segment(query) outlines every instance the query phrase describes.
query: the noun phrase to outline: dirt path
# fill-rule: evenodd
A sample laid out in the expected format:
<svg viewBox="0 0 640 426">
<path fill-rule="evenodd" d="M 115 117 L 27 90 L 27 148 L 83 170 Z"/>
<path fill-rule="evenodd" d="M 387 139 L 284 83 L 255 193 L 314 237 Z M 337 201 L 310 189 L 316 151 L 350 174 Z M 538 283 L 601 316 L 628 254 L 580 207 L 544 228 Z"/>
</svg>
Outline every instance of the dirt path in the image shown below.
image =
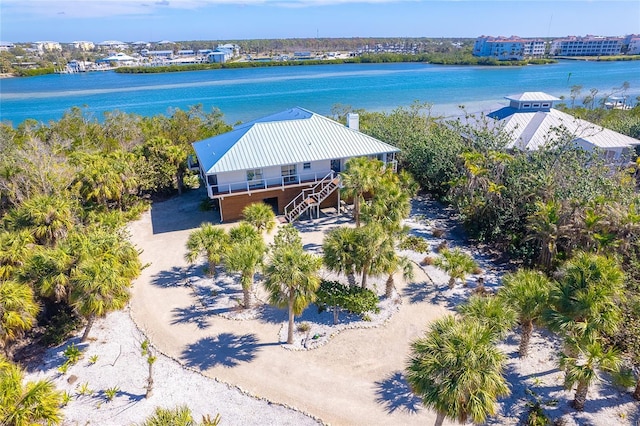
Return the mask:
<svg viewBox="0 0 640 426">
<path fill-rule="evenodd" d="M 199 194 L 194 192 L 162 203 L 158 203 L 138 221 L 130 225 L 132 241 L 142 250 L 142 262 L 150 264 L 134 284 L 131 311 L 134 320 L 161 351 L 186 365 L 198 368 L 208 375 L 238 386 L 254 395 L 294 407 L 336 425 L 393 425 L 430 424 L 436 419 L 434 413 L 421 407 L 417 398 L 411 394 L 401 376 L 408 356 L 410 342 L 424 332 L 427 323 L 447 312 L 445 308 L 423 301 L 414 303 L 403 295 L 401 309 L 383 326 L 373 329 L 356 329 L 343 331 L 323 347 L 310 351 L 292 351 L 284 349 L 277 343 L 280 324 L 263 320 L 236 321 L 213 316 L 189 319 L 196 301 L 186 283 L 187 264 L 184 259 L 185 243 L 191 229 L 212 218 L 212 214 L 198 211 Z M 305 244 L 321 244 L 322 235 L 322 231 L 301 233 Z M 416 282 L 426 281 L 426 275 L 418 268 Z"/>
</svg>

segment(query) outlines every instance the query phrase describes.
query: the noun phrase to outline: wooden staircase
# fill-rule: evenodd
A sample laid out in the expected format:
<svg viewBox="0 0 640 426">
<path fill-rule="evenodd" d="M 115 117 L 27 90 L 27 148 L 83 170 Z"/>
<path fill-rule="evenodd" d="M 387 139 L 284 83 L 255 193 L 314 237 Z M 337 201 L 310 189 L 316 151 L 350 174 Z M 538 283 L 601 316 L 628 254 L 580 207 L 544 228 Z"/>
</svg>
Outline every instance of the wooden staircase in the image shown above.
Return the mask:
<svg viewBox="0 0 640 426">
<path fill-rule="evenodd" d="M 332 194 L 335 190 L 340 188 L 340 178 L 338 174 L 332 171 L 312 188 L 305 189 L 284 208 L 284 217 L 287 222 L 292 222 L 310 209 L 315 207 L 319 210 L 320 204 Z"/>
</svg>

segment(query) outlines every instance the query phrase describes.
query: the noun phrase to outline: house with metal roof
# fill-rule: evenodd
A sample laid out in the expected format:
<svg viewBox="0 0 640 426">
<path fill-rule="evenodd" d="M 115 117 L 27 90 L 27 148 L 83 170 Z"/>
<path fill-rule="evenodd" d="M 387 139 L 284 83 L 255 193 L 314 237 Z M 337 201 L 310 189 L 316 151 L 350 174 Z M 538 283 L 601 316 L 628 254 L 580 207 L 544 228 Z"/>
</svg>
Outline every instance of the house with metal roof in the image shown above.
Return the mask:
<svg viewBox="0 0 640 426">
<path fill-rule="evenodd" d="M 552 107 L 561 99 L 543 92 L 527 92 L 506 97 L 510 105 L 487 114 L 490 118 L 494 118 L 506 133 L 510 135 L 511 141 L 506 148 L 525 150 L 536 150 L 556 139 L 560 136 L 560 132 L 571 137 L 573 142 L 578 146 L 589 151 L 600 150 L 606 158 L 614 162 L 622 162 L 627 160 L 636 146 L 640 145 L 640 140 L 625 135 L 573 116 Z"/>
<path fill-rule="evenodd" d="M 319 211 L 322 206 L 340 205 L 339 192 L 340 182 L 339 175 L 349 158 L 366 156 L 378 159 L 395 168 L 396 164 L 395 156 L 399 149 L 358 131 L 358 115 L 350 114 L 347 126 L 302 108 L 297 107 L 236 126 L 231 132 L 193 143 L 201 176 L 205 182 L 209 198 L 218 203 L 222 220 L 226 221 L 239 219 L 244 206 L 257 202 L 266 202 L 279 214 L 283 214 L 286 220 L 292 221 L 305 212 Z"/>
</svg>

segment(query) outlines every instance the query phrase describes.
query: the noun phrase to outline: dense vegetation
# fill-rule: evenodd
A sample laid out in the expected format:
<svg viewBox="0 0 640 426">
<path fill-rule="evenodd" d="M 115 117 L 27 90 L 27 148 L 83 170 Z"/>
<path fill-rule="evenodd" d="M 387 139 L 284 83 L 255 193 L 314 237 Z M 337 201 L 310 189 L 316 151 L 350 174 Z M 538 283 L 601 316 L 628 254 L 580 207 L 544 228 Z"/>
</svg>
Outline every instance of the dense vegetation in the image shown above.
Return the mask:
<svg viewBox="0 0 640 426">
<path fill-rule="evenodd" d="M 523 327 L 520 353 L 525 356 L 533 324 L 555 330 L 566 343 L 561 362 L 568 386 L 576 386 L 575 408 L 583 408 L 589 386 L 598 370 L 619 371 L 620 364 L 638 370 L 640 323 L 640 199 L 637 192 L 639 173 L 636 161 L 614 168 L 598 154 L 575 149 L 565 129 L 559 127 L 550 136 L 552 143 L 536 152 L 505 151 L 508 136 L 499 128 L 489 126 L 485 117 L 470 116 L 446 122 L 430 116 L 428 106 L 419 104 L 387 113 L 360 112 L 362 131 L 401 148 L 400 166 L 412 175 L 391 173 L 380 162 L 354 158 L 343 173 L 344 196 L 354 200 L 355 228 L 341 226 L 325 236 L 322 260 L 304 253 L 297 234 L 285 226 L 268 248 L 262 236 L 274 225 L 268 206 L 255 205 L 245 211 L 245 222 L 227 232 L 207 224 L 193 232 L 187 245 L 187 259 L 192 262 L 205 254 L 210 275 L 222 266 L 227 274 L 238 274 L 244 293 L 243 308 L 251 307 L 255 273 L 262 269 L 271 303 L 289 308 L 289 342 L 292 336 L 294 316 L 316 299 L 320 306 L 339 307 L 360 313 L 372 308 L 375 296 L 367 289 L 367 276 L 388 276 L 386 294 L 392 296 L 394 272 L 410 273 L 411 265 L 395 248 L 413 243 L 400 223 L 408 214 L 416 180 L 424 191 L 453 207 L 474 241 L 485 244 L 523 267 L 504 279 L 506 291 L 499 293 L 493 306 L 472 300 L 459 319 L 444 319 L 432 327 L 430 334 L 413 345 L 411 384 L 427 404 L 434 407 L 442 417 L 480 421 L 495 410 L 495 399 L 506 392 L 500 373 L 503 359 L 492 346 L 517 319 Z M 191 142 L 230 130 L 219 112 L 193 107 L 187 111 L 175 110 L 168 116 L 143 117 L 114 111 L 99 121 L 75 107 L 57 122 L 42 125 L 30 119 L 15 127 L 0 125 L 0 313 L 0 342 L 8 360 L 13 356 L 15 342 L 36 324 L 65 333 L 72 318 L 84 320 L 86 339 L 94 319 L 127 304 L 130 283 L 142 266 L 124 231 L 124 225 L 146 208 L 150 200 L 171 195 L 197 183 L 186 167 Z M 452 412 L 444 394 L 436 394 L 420 367 L 437 365 L 442 341 L 457 338 L 448 361 L 477 350 L 479 362 L 487 362 L 492 372 L 483 378 L 473 376 L 446 395 L 469 394 L 479 386 L 494 390 L 481 407 L 470 400 Z M 594 106 L 589 94 L 574 114 L 634 137 L 640 136 L 640 108 L 605 111 Z M 475 266 L 457 252 L 442 250 L 436 263 L 450 274 L 453 285 Z M 347 276 L 348 285 L 321 284 L 316 274 L 321 261 L 328 270 Z M 55 405 L 58 395 L 44 383 L 43 404 Z M 336 118 L 343 119 L 348 107 L 335 109 Z M 21 389 L 19 371 L 11 387 Z M 465 339 L 471 331 L 482 339 Z M 443 371 L 431 369 L 436 378 Z"/>
</svg>

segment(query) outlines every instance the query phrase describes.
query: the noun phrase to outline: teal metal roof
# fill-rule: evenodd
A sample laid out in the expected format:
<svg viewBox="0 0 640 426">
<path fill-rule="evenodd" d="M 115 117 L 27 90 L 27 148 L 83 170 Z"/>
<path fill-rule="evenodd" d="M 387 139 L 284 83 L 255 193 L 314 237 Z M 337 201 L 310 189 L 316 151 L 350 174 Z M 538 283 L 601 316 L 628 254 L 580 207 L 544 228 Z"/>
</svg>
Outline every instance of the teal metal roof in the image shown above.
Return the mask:
<svg viewBox="0 0 640 426">
<path fill-rule="evenodd" d="M 230 132 L 194 143 L 194 148 L 201 166 L 207 174 L 211 174 L 333 159 L 346 158 L 397 152 L 399 149 L 360 132 L 346 127 L 338 122 L 301 108 L 297 107 L 240 125 Z"/>
</svg>

